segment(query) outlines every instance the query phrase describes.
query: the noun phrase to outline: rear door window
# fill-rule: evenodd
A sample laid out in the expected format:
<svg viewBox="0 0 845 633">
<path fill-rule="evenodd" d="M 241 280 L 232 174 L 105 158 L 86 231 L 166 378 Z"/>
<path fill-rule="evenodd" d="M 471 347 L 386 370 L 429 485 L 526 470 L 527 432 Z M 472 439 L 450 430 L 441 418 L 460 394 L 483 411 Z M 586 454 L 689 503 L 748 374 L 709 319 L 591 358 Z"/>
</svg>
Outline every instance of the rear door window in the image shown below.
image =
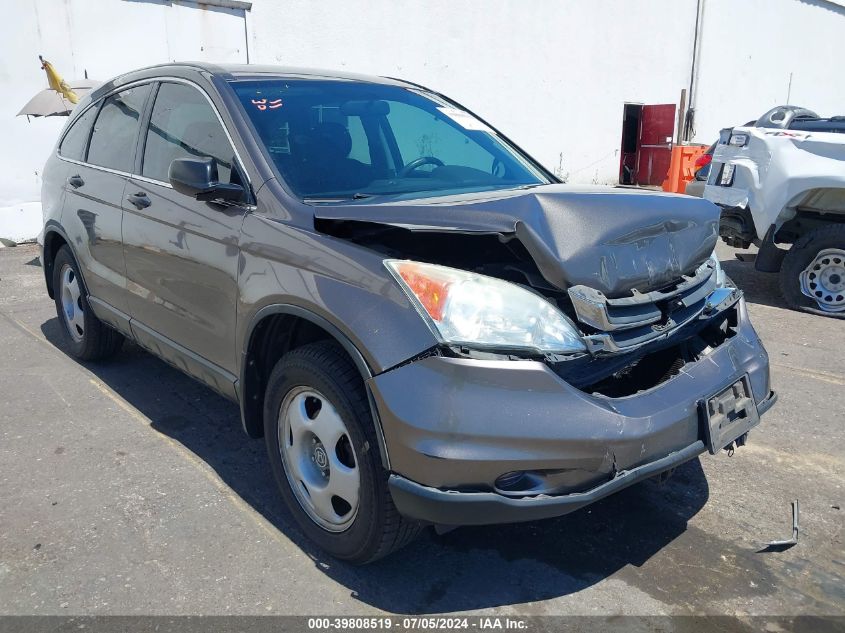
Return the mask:
<svg viewBox="0 0 845 633">
<path fill-rule="evenodd" d="M 205 97 L 198 89 L 188 85 L 176 83 L 161 83 L 152 111 L 145 144 L 142 171 L 144 177 L 167 183 L 170 165 L 173 160 L 181 158 L 213 158 L 217 166 L 219 182 L 227 183 L 232 182 L 232 168 L 234 160 L 234 151 L 214 110 Z"/>
<path fill-rule="evenodd" d="M 93 122 L 97 115 L 99 106 L 95 105 L 86 110 L 81 116 L 76 119 L 67 132 L 60 144 L 59 151 L 60 156 L 71 159 L 82 161 L 85 157 L 85 151 Z"/>
<path fill-rule="evenodd" d="M 148 83 L 119 92 L 107 97 L 102 106 L 96 120 L 88 151 L 87 162 L 96 165 L 124 172 L 132 172 L 134 164 L 135 144 L 141 115 L 150 87 Z"/>
</svg>

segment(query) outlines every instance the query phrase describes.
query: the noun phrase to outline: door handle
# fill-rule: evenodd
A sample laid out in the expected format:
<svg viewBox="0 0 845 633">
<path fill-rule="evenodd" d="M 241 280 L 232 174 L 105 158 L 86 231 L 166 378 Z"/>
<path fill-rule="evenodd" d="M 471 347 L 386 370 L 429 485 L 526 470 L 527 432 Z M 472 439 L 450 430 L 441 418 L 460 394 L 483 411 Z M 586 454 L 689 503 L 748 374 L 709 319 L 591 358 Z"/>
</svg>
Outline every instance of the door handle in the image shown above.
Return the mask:
<svg viewBox="0 0 845 633">
<path fill-rule="evenodd" d="M 142 209 L 151 206 L 151 201 L 147 195 L 147 194 L 143 192 L 138 193 L 127 196 L 127 200 L 132 204 L 138 209 Z"/>
<path fill-rule="evenodd" d="M 67 183 L 71 185 L 75 189 L 80 187 L 84 185 L 84 181 L 79 175 L 75 175 L 67 178 Z"/>
</svg>

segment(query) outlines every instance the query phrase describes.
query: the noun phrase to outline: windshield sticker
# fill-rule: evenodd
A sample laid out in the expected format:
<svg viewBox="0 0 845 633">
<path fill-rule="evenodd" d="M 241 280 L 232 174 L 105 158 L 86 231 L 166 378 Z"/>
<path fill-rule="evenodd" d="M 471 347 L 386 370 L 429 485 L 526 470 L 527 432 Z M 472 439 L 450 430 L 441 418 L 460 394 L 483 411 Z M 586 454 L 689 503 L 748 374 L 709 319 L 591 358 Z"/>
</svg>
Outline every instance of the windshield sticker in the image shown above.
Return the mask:
<svg viewBox="0 0 845 633">
<path fill-rule="evenodd" d="M 483 123 L 467 112 L 453 107 L 437 107 L 438 111 L 451 119 L 467 130 L 474 130 L 487 132 L 492 134 L 493 130 Z"/>
<path fill-rule="evenodd" d="M 265 98 L 261 99 L 251 99 L 251 103 L 259 110 L 262 111 L 269 109 L 275 109 L 281 107 L 283 104 L 281 98 L 273 100 L 269 100 Z"/>
</svg>

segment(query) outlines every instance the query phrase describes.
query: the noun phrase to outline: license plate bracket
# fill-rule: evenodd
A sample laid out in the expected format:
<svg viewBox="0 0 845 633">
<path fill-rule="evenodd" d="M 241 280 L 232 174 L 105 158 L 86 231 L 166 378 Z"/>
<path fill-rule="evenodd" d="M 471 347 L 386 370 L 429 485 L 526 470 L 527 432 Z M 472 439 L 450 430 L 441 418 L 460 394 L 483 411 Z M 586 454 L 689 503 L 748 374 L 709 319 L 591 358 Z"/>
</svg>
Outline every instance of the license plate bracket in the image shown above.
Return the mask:
<svg viewBox="0 0 845 633">
<path fill-rule="evenodd" d="M 744 375 L 712 396 L 698 401 L 699 412 L 704 432 L 704 441 L 710 453 L 715 454 L 744 434 L 759 423 L 759 415 L 747 375 Z"/>
</svg>

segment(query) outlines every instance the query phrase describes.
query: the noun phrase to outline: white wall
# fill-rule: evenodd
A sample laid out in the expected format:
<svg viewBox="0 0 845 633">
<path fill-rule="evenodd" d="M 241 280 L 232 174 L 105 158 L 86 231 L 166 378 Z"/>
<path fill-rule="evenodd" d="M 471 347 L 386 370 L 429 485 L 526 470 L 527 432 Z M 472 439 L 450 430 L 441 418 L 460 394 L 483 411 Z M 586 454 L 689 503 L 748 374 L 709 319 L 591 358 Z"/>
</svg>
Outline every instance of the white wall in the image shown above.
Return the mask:
<svg viewBox="0 0 845 633">
<path fill-rule="evenodd" d="M 257 0 L 251 12 L 251 62 L 345 70 L 404 78 L 444 93 L 484 117 L 550 169 L 576 182 L 615 182 L 618 176 L 623 102 L 675 103 L 688 82 L 695 14 L 695 0 L 651 0 L 642 3 L 625 0 L 559 1 L 487 0 L 429 0 L 425 2 L 386 0 Z"/>
<path fill-rule="evenodd" d="M 18 241 L 34 238 L 40 229 L 40 172 L 66 119 L 62 117 L 30 119 L 14 116 L 36 92 L 47 87 L 46 74 L 40 69 L 39 54 L 51 62 L 66 80 L 83 77 L 86 69 L 90 78 L 105 80 L 124 72 L 148 65 L 178 60 L 205 60 L 245 62 L 247 57 L 243 10 L 209 7 L 190 2 L 169 2 L 162 0 L 9 0 L 3 5 L 0 33 L 4 53 L 0 57 L 0 177 L 0 236 Z"/>
<path fill-rule="evenodd" d="M 845 52 L 845 3 L 818 0 L 705 0 L 701 43 L 699 81 L 696 91 L 696 141 L 709 144 L 716 140 L 720 129 L 757 119 L 772 107 L 789 103 L 809 108 L 824 116 L 845 115 L 845 80 L 840 69 Z M 789 90 L 790 72 L 792 76 L 791 94 Z"/>
<path fill-rule="evenodd" d="M 253 62 L 345 69 L 409 79 L 445 93 L 487 118 L 545 165 L 574 182 L 616 182 L 623 102 L 678 103 L 681 89 L 689 86 L 696 8 L 696 0 L 595 0 L 590 2 L 501 0 L 493 3 L 480 0 L 411 2 L 391 0 L 325 0 L 317 4 L 308 0 L 256 0 L 252 13 Z M 721 128 L 757 118 L 770 108 L 787 102 L 789 74 L 793 73 L 789 101 L 826 115 L 845 114 L 845 83 L 834 69 L 845 56 L 845 2 L 841 0 L 704 0 L 696 88 L 695 142 L 711 144 Z"/>
<path fill-rule="evenodd" d="M 67 80 L 84 75 L 101 80 L 138 67 L 168 61 L 197 59 L 239 63 L 247 60 L 246 19 L 250 62 L 345 70 L 405 78 L 445 93 L 489 120 L 549 168 L 572 182 L 613 183 L 617 177 L 624 102 L 677 103 L 682 89 L 689 85 L 697 0 L 425 0 L 253 0 L 251 11 L 210 7 L 183 0 L 6 0 L 0 22 L 0 95 L 0 237 L 33 237 L 40 224 L 40 171 L 65 119 L 15 119 L 16 111 L 47 82 L 36 56 L 43 53 Z M 790 71 L 793 75 L 790 101 L 825 114 L 845 114 L 845 83 L 835 69 L 845 55 L 845 0 L 704 0 L 696 91 L 696 142 L 710 144 L 722 127 L 745 122 L 786 101 Z"/>
</svg>

